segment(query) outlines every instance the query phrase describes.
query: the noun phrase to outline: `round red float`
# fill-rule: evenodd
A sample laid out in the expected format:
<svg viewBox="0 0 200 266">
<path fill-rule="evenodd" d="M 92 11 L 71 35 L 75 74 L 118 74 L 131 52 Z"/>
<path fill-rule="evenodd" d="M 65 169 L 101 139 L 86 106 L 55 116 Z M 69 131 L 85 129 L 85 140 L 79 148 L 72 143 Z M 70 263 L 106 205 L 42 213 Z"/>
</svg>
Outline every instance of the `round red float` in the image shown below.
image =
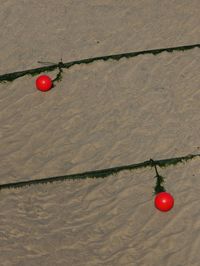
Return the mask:
<svg viewBox="0 0 200 266">
<path fill-rule="evenodd" d="M 36 88 L 39 90 L 44 92 L 49 90 L 51 89 L 53 84 L 51 78 L 49 76 L 45 75 L 43 75 L 39 76 L 36 80 Z"/>
<path fill-rule="evenodd" d="M 168 211 L 173 208 L 174 204 L 174 200 L 173 196 L 169 193 L 165 192 L 161 192 L 157 194 L 154 201 L 155 207 L 159 210 L 164 212 Z"/>
</svg>

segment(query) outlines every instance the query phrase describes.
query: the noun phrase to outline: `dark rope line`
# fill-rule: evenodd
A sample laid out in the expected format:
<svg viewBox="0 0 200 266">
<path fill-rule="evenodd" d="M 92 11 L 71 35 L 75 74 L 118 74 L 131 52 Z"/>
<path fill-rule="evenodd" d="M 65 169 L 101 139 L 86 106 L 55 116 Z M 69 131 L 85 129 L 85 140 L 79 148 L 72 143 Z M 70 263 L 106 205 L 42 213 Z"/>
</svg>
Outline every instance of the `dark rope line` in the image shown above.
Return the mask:
<svg viewBox="0 0 200 266">
<path fill-rule="evenodd" d="M 180 46 L 165 48 L 146 50 L 142 51 L 125 53 L 109 55 L 90 58 L 79 60 L 68 62 L 67 63 L 59 62 L 58 64 L 54 64 L 47 66 L 21 71 L 0 75 L 0 82 L 11 81 L 24 76 L 27 75 L 33 75 L 31 76 L 37 75 L 43 72 L 49 72 L 54 70 L 58 68 L 60 70 L 63 68 L 69 68 L 75 65 L 84 64 L 89 64 L 93 62 L 103 60 L 103 61 L 112 60 L 119 60 L 122 58 L 130 58 L 135 57 L 139 55 L 151 54 L 155 55 L 159 54 L 163 52 L 184 51 L 189 50 L 196 48 L 200 48 L 200 44 L 194 44 L 192 45 L 188 45 Z"/>
<path fill-rule="evenodd" d="M 185 162 L 194 158 L 200 156 L 200 154 L 193 154 L 195 155 L 190 155 L 179 157 L 165 159 L 157 160 L 152 160 L 152 159 L 139 163 L 127 165 L 98 170 L 85 172 L 81 173 L 73 174 L 68 175 L 51 177 L 39 179 L 30 180 L 26 181 L 22 181 L 10 183 L 1 184 L 0 186 L 0 190 L 6 189 L 17 188 L 33 185 L 41 184 L 50 183 L 67 180 L 77 180 L 91 178 L 104 178 L 109 176 L 113 174 L 116 174 L 122 171 L 127 170 L 131 170 L 148 167 L 156 167 L 154 166 L 165 167 L 171 165 L 175 165 L 182 162 Z"/>
</svg>

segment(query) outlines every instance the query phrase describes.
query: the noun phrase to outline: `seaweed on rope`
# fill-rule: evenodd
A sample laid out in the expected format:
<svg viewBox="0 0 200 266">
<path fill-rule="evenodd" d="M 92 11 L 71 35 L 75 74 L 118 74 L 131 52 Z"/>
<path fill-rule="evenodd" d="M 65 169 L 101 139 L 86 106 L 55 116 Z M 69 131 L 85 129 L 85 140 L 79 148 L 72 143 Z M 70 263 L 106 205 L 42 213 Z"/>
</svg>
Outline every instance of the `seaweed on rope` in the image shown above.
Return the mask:
<svg viewBox="0 0 200 266">
<path fill-rule="evenodd" d="M 157 166 L 162 167 L 160 168 L 165 167 L 178 164 L 178 163 L 182 163 L 187 162 L 187 161 L 200 156 L 200 154 L 191 154 L 186 156 L 170 158 L 166 159 L 154 160 L 151 159 L 146 161 L 134 164 L 120 166 L 104 169 L 97 170 L 74 174 L 72 174 L 61 176 L 49 177 L 40 179 L 36 179 L 24 181 L 15 182 L 11 183 L 0 184 L 0 190 L 7 189 L 15 188 L 19 188 L 33 185 L 51 183 L 60 181 L 71 180 L 78 180 L 90 178 L 105 178 L 111 175 L 116 174 L 122 171 L 129 170 L 131 171 L 136 169 L 150 167 L 154 167 L 156 171 L 156 185 L 154 189 L 155 194 L 165 190 L 162 184 L 164 182 L 164 178 L 160 175 L 158 173 Z"/>
<path fill-rule="evenodd" d="M 30 75 L 34 76 L 39 74 L 43 72 L 49 72 L 53 71 L 57 69 L 59 70 L 59 72 L 54 80 L 54 81 L 58 81 L 61 80 L 62 76 L 62 69 L 66 69 L 70 68 L 75 65 L 85 64 L 89 64 L 93 62 L 103 60 L 103 61 L 114 60 L 118 61 L 122 58 L 130 58 L 135 57 L 141 55 L 149 54 L 156 55 L 165 52 L 183 51 L 190 50 L 196 48 L 200 48 L 200 44 L 195 44 L 191 45 L 188 45 L 172 47 L 156 49 L 146 50 L 134 52 L 115 54 L 108 55 L 90 58 L 79 60 L 63 63 L 62 61 L 56 64 L 30 69 L 22 71 L 18 71 L 1 75 L 0 76 L 0 83 L 3 82 L 9 82 L 13 81 L 18 78 L 22 77 L 26 75 Z"/>
</svg>

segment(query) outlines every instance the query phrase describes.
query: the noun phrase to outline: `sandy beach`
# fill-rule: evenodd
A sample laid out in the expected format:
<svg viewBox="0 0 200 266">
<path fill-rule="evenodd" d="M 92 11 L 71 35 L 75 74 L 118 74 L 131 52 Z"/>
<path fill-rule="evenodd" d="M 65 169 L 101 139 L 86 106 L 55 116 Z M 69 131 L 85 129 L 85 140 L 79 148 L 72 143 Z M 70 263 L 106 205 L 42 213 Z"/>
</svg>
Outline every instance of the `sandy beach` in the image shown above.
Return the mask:
<svg viewBox="0 0 200 266">
<path fill-rule="evenodd" d="M 200 153 L 199 125 L 200 79 L 200 48 L 195 48 L 187 51 L 165 52 L 158 55 L 142 55 L 128 59 L 101 61 L 74 66 L 69 69 L 64 69 L 62 81 L 57 83 L 55 88 L 45 93 L 35 90 L 35 77 L 25 76 L 12 82 L 0 83 L 0 184 L 30 180 L 95 170 L 141 162 L 151 159 L 162 159 Z M 162 213 L 155 209 L 153 192 L 155 171 L 151 168 L 126 171 L 101 179 L 74 180 L 0 191 L 0 265 L 5 266 L 19 265 L 78 266 L 124 266 L 128 265 L 139 266 L 198 266 L 200 259 L 199 249 L 200 245 L 199 199 L 200 187 L 200 157 L 184 163 L 158 170 L 166 179 L 165 188 L 175 197 L 175 206 L 169 213 Z M 112 0 L 102 1 L 30 0 L 26 1 L 2 0 L 0 12 L 1 33 L 0 52 L 0 74 L 42 66 L 37 61 L 65 62 L 98 56 L 200 43 L 200 1 L 152 1 L 116 1 Z M 56 77 L 58 70 L 49 73 L 52 79 Z"/>
</svg>

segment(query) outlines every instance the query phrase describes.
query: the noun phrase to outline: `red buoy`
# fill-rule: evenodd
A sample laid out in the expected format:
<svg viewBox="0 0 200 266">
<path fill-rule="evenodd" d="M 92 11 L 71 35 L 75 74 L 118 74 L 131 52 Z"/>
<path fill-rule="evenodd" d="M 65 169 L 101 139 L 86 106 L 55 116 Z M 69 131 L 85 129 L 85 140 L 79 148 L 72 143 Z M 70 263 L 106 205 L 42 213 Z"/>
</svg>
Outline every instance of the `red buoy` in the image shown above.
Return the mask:
<svg viewBox="0 0 200 266">
<path fill-rule="evenodd" d="M 161 211 L 166 212 L 173 208 L 174 204 L 174 200 L 173 196 L 169 193 L 165 192 L 161 192 L 157 194 L 155 198 L 154 203 L 156 208 Z"/>
<path fill-rule="evenodd" d="M 53 84 L 51 78 L 49 76 L 45 75 L 43 75 L 39 76 L 36 80 L 36 88 L 39 90 L 44 92 L 49 90 L 51 89 Z"/>
</svg>

